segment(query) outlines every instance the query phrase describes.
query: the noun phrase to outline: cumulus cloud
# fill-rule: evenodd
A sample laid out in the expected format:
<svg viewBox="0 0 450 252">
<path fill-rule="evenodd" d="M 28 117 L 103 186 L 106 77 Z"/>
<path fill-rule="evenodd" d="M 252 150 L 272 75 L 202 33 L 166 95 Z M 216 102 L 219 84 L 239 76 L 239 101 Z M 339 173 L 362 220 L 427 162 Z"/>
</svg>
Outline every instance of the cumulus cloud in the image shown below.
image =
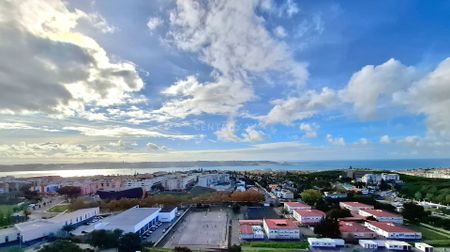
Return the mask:
<svg viewBox="0 0 450 252">
<path fill-rule="evenodd" d="M 24 159 L 30 158 L 35 159 L 39 158 L 58 157 L 62 157 L 67 158 L 76 156 L 80 157 L 82 156 L 91 157 L 101 153 L 105 151 L 103 147 L 99 145 L 75 144 L 65 144 L 52 142 L 38 143 L 32 143 L 20 142 L 22 143 L 8 145 L 4 144 L 0 145 L 0 157 L 5 158 L 10 158 L 12 157 Z"/>
<path fill-rule="evenodd" d="M 361 119 L 373 119 L 377 117 L 379 108 L 387 103 L 391 104 L 392 96 L 394 93 L 409 86 L 416 76 L 415 69 L 412 67 L 407 67 L 403 65 L 398 61 L 394 59 L 391 59 L 386 62 L 377 66 L 369 65 L 365 66 L 359 71 L 353 74 L 346 88 L 340 92 L 342 99 L 347 102 L 352 103 L 355 111 Z"/>
<path fill-rule="evenodd" d="M 450 58 L 447 58 L 438 65 L 436 69 L 429 73 L 423 78 L 414 83 L 409 89 L 402 92 L 399 92 L 394 95 L 394 100 L 398 103 L 406 106 L 412 113 L 424 115 L 426 116 L 428 129 L 430 135 L 441 136 L 441 137 L 450 138 L 450 119 L 449 115 L 450 107 Z"/>
<path fill-rule="evenodd" d="M 391 142 L 391 140 L 389 136 L 388 135 L 384 135 L 381 137 L 380 138 L 379 142 L 383 144 L 390 144 Z"/>
<path fill-rule="evenodd" d="M 0 122 L 0 130 L 37 130 L 51 132 L 57 132 L 60 130 L 56 129 L 50 128 L 46 126 L 35 126 L 24 123 L 16 122 Z"/>
<path fill-rule="evenodd" d="M 298 97 L 292 97 L 285 99 L 278 99 L 271 102 L 274 106 L 268 114 L 259 118 L 263 124 L 281 124 L 290 125 L 292 122 L 309 118 L 313 116 L 320 111 L 331 107 L 337 103 L 337 99 L 336 92 L 333 90 L 328 88 L 324 88 L 319 92 L 314 90 L 310 90 Z"/>
<path fill-rule="evenodd" d="M 169 134 L 156 131 L 152 130 L 138 128 L 122 127 L 105 127 L 101 128 L 89 127 L 65 127 L 62 129 L 72 131 L 76 131 L 84 135 L 88 136 L 109 137 L 114 138 L 127 136 L 130 137 L 137 137 L 160 138 L 164 138 L 184 140 L 189 140 L 199 138 L 202 136 L 193 135 L 179 134 Z"/>
<path fill-rule="evenodd" d="M 369 143 L 368 139 L 364 138 L 361 138 L 355 143 L 361 145 L 365 145 L 369 144 Z"/>
<path fill-rule="evenodd" d="M 219 130 L 215 132 L 216 135 L 219 140 L 227 142 L 259 142 L 264 140 L 264 133 L 261 131 L 257 130 L 256 125 L 252 125 L 247 127 L 241 137 L 239 137 L 236 133 L 237 129 L 235 120 L 231 119 L 227 121 L 226 125 Z"/>
<path fill-rule="evenodd" d="M 121 60 L 112 60 L 106 51 L 93 39 L 83 34 L 81 28 L 88 25 L 103 32 L 108 32 L 108 27 L 104 20 L 96 14 L 91 15 L 76 9 L 68 9 L 62 1 L 56 0 L 43 1 L 27 0 L 25 1 L 1 1 L 0 6 L 0 32 L 5 39 L 0 40 L 0 53 L 2 57 L 0 61 L 0 112 L 15 112 L 34 111 L 71 115 L 84 111 L 86 106 L 107 106 L 126 103 L 128 99 L 133 99 L 133 93 L 142 89 L 144 84 L 137 72 L 135 65 L 129 62 Z"/>
<path fill-rule="evenodd" d="M 150 142 L 146 144 L 147 149 L 151 152 L 163 152 L 168 151 L 168 148 L 165 146 L 160 146 L 156 144 L 152 143 L 151 144 Z"/>
<path fill-rule="evenodd" d="M 150 17 L 147 23 L 147 26 L 151 32 L 152 31 L 155 30 L 162 25 L 163 25 L 164 21 L 159 17 Z"/>
<path fill-rule="evenodd" d="M 250 77 L 254 75 L 264 75 L 270 72 L 276 72 L 286 77 L 285 83 L 292 86 L 302 86 L 309 77 L 305 64 L 296 62 L 293 58 L 292 53 L 286 44 L 272 38 L 270 33 L 265 29 L 263 17 L 257 15 L 256 9 L 263 6 L 263 2 L 253 1 L 239 2 L 233 1 L 211 2 L 193 1 L 177 1 L 175 9 L 170 12 L 169 30 L 166 39 L 168 43 L 183 51 L 195 53 L 201 61 L 213 68 L 213 80 L 205 83 L 199 83 L 195 77 L 190 76 L 183 80 L 177 82 L 162 93 L 174 97 L 163 104 L 159 112 L 183 118 L 189 115 L 197 115 L 202 113 L 234 115 L 244 104 L 255 97 Z"/>
<path fill-rule="evenodd" d="M 330 134 L 327 134 L 326 138 L 327 142 L 333 145 L 338 145 L 342 146 L 346 145 L 345 140 L 343 137 L 334 137 Z"/>
<path fill-rule="evenodd" d="M 318 130 L 320 126 L 318 124 L 314 123 L 301 123 L 299 127 L 299 128 L 303 133 L 304 131 L 304 136 L 307 138 L 315 138 L 318 136 L 317 131 Z"/>
<path fill-rule="evenodd" d="M 277 26 L 277 28 L 276 26 L 273 32 L 275 35 L 276 36 L 279 38 L 283 38 L 287 37 L 288 34 L 287 33 L 285 29 L 281 26 Z"/>
</svg>

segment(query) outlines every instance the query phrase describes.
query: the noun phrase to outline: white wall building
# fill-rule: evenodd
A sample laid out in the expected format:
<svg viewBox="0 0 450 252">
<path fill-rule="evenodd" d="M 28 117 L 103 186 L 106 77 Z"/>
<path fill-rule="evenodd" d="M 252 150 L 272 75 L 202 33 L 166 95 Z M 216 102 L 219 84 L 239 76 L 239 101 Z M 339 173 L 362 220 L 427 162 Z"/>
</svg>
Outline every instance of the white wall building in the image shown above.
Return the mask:
<svg viewBox="0 0 450 252">
<path fill-rule="evenodd" d="M 378 209 L 367 209 L 363 210 L 359 210 L 359 215 L 366 217 L 373 216 L 377 221 L 382 222 L 388 222 L 392 223 L 403 224 L 403 217 L 400 215 L 389 212 L 384 210 Z"/>
<path fill-rule="evenodd" d="M 283 204 L 285 209 L 290 213 L 292 213 L 293 210 L 310 210 L 311 208 L 312 207 L 304 203 L 300 202 L 284 202 Z"/>
<path fill-rule="evenodd" d="M 422 238 L 422 234 L 421 232 L 417 232 L 404 227 L 395 225 L 396 224 L 391 223 L 372 221 L 366 221 L 365 226 L 379 235 L 389 239 L 414 240 L 418 240 Z"/>
<path fill-rule="evenodd" d="M 370 209 L 374 209 L 374 207 L 370 205 L 365 204 L 357 202 L 340 202 L 339 205 L 341 208 L 351 210 L 349 211 L 358 213 L 360 211 L 358 210 Z"/>
<path fill-rule="evenodd" d="M 433 252 L 433 246 L 430 245 L 426 243 L 418 242 L 416 243 L 415 244 L 415 248 L 416 248 L 421 251 L 426 252 Z"/>
<path fill-rule="evenodd" d="M 382 172 L 381 177 L 384 181 L 389 181 L 396 182 L 400 181 L 400 177 L 399 174 L 391 173 L 383 173 Z"/>
<path fill-rule="evenodd" d="M 373 240 L 368 240 L 360 239 L 362 240 L 358 240 L 360 241 L 358 242 L 361 247 L 365 249 L 378 249 L 378 242 L 377 242 Z"/>
<path fill-rule="evenodd" d="M 344 246 L 345 244 L 344 240 L 342 239 L 323 238 L 308 238 L 307 240 L 311 248 L 321 248 L 319 247 L 326 248 L 334 248 L 340 246 Z"/>
<path fill-rule="evenodd" d="M 300 239 L 300 230 L 297 224 L 296 224 L 290 219 L 264 219 L 263 222 L 263 227 L 269 239 Z"/>
<path fill-rule="evenodd" d="M 325 217 L 326 215 L 325 213 L 319 210 L 314 209 L 310 209 L 306 210 L 295 209 L 294 211 L 293 209 L 293 217 L 303 225 L 312 225 L 320 223 Z"/>
<path fill-rule="evenodd" d="M 159 221 L 159 213 L 162 208 L 140 208 L 136 206 L 118 214 L 104 219 L 100 222 L 95 225 L 95 229 L 98 230 L 102 229 L 109 230 L 113 230 L 118 229 L 123 230 L 125 234 L 131 232 L 133 233 L 142 234 L 149 229 L 153 225 Z"/>
<path fill-rule="evenodd" d="M 210 174 L 204 174 L 199 176 L 198 179 L 198 185 L 204 187 L 209 187 L 220 184 L 230 183 L 230 175 L 225 173 L 212 173 Z"/>
<path fill-rule="evenodd" d="M 374 174 L 368 173 L 370 174 L 364 174 L 366 175 L 362 176 L 361 181 L 367 184 L 377 184 L 381 182 L 382 178 L 380 174 Z"/>
<path fill-rule="evenodd" d="M 160 210 L 159 215 L 159 221 L 164 222 L 170 222 L 175 219 L 177 210 L 178 210 L 177 207 L 164 207 Z"/>
<path fill-rule="evenodd" d="M 175 175 L 169 176 L 165 181 L 164 179 L 163 187 L 167 190 L 185 190 L 189 184 L 190 185 L 191 185 L 195 183 L 197 179 L 197 175 L 186 175 L 182 174 L 184 175 Z"/>
</svg>

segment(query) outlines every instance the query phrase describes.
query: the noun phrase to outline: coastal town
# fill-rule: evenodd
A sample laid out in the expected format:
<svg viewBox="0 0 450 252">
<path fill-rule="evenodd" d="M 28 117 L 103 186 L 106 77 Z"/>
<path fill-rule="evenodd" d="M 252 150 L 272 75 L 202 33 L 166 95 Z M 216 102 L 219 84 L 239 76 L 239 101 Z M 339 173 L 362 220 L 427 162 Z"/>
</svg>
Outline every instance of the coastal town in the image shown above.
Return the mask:
<svg viewBox="0 0 450 252">
<path fill-rule="evenodd" d="M 53 246 L 77 246 L 82 251 L 100 251 L 117 248 L 121 251 L 262 251 L 266 249 L 319 251 L 323 249 L 346 250 L 381 249 L 403 251 L 443 251 L 450 246 L 450 214 L 449 197 L 438 201 L 440 193 L 448 195 L 449 179 L 423 178 L 421 187 L 429 193 L 416 198 L 418 190 L 410 188 L 418 177 L 389 171 L 350 169 L 315 172 L 245 171 L 219 171 L 198 169 L 182 172 L 158 172 L 151 174 L 120 175 L 112 176 L 62 177 L 55 176 L 22 178 L 6 177 L 0 179 L 0 196 L 6 204 L 2 205 L 0 239 L 0 248 L 22 251 L 52 251 L 43 249 Z M 407 190 L 414 190 L 416 194 L 411 194 Z"/>
</svg>

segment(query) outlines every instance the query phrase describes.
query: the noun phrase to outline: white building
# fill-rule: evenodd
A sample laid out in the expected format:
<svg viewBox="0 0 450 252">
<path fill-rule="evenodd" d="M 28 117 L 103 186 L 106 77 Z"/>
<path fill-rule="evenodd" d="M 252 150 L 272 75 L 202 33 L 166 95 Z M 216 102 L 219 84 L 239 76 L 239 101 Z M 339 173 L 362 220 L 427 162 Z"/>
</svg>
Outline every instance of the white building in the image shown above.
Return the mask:
<svg viewBox="0 0 450 252">
<path fill-rule="evenodd" d="M 268 239 L 300 239 L 300 230 L 297 224 L 295 223 L 290 219 L 264 219 L 263 222 L 263 227 L 267 235 Z"/>
<path fill-rule="evenodd" d="M 284 202 L 283 204 L 285 209 L 290 213 L 294 212 L 292 211 L 295 210 L 310 210 L 311 208 L 312 207 L 304 203 L 300 202 Z"/>
<path fill-rule="evenodd" d="M 91 219 L 99 213 L 99 207 L 92 208 L 82 209 L 73 212 L 67 213 L 62 213 L 52 218 L 48 219 L 41 219 L 15 224 L 14 227 L 2 230 L 0 233 L 0 244 L 7 242 L 17 241 L 19 236 L 24 243 L 29 243 L 42 238 L 46 237 L 51 234 L 54 234 L 60 231 L 66 225 L 79 225 Z"/>
<path fill-rule="evenodd" d="M 380 174 L 374 174 L 368 173 L 370 174 L 364 174 L 366 175 L 362 176 L 361 181 L 367 184 L 377 184 L 381 182 L 382 178 Z"/>
<path fill-rule="evenodd" d="M 230 183 L 230 175 L 225 173 L 212 173 L 210 174 L 204 174 L 199 176 L 198 179 L 198 186 L 207 187 L 211 187 L 215 185 L 222 184 L 226 184 Z"/>
<path fill-rule="evenodd" d="M 164 222 L 170 222 L 175 219 L 177 210 L 178 210 L 177 207 L 164 207 L 160 210 L 159 215 L 159 221 Z"/>
<path fill-rule="evenodd" d="M 372 221 L 367 221 L 365 224 L 366 227 L 375 232 L 375 233 L 388 239 L 414 240 L 418 240 L 422 238 L 422 234 L 421 232 L 417 232 L 404 227 L 395 225 L 396 224 L 391 223 Z"/>
<path fill-rule="evenodd" d="M 276 190 L 272 191 L 275 195 L 277 197 L 283 199 L 294 199 L 294 195 L 292 191 L 286 189 L 282 189 L 280 190 Z"/>
<path fill-rule="evenodd" d="M 239 221 L 240 227 L 240 239 L 243 240 L 258 240 L 263 239 L 265 238 L 264 231 L 262 226 L 263 224 L 262 220 L 241 220 Z"/>
<path fill-rule="evenodd" d="M 164 179 L 163 187 L 167 190 L 185 190 L 189 185 L 193 185 L 196 181 L 197 179 L 197 175 L 187 175 L 181 174 L 183 175 L 175 175 L 169 176 L 165 181 Z"/>
<path fill-rule="evenodd" d="M 124 187 L 129 188 L 143 187 L 144 191 L 151 191 L 151 189 L 154 185 L 159 184 L 163 185 L 164 180 L 168 177 L 164 176 L 159 176 L 157 177 L 139 180 L 131 180 L 127 181 L 124 183 Z"/>
<path fill-rule="evenodd" d="M 390 240 L 385 240 L 384 243 L 384 247 L 387 249 L 392 250 L 409 251 L 412 249 L 412 246 L 406 242 L 402 241 Z"/>
<path fill-rule="evenodd" d="M 384 210 L 378 209 L 367 209 L 363 210 L 359 210 L 359 215 L 366 217 L 373 216 L 377 221 L 382 222 L 388 222 L 400 224 L 403 224 L 403 217 L 400 215 L 389 212 Z"/>
<path fill-rule="evenodd" d="M 378 249 L 378 242 L 377 242 L 373 240 L 367 240 L 361 239 L 360 241 L 359 239 L 359 244 L 362 248 L 367 249 Z"/>
<path fill-rule="evenodd" d="M 306 210 L 295 209 L 294 211 L 293 209 L 293 217 L 303 225 L 312 225 L 320 223 L 325 217 L 326 215 L 325 213 L 319 210 L 314 209 L 310 209 Z"/>
<path fill-rule="evenodd" d="M 136 206 L 118 214 L 104 219 L 100 222 L 95 225 L 95 229 L 98 230 L 102 229 L 109 230 L 113 230 L 118 229 L 123 230 L 125 234 L 131 232 L 133 233 L 142 234 L 149 229 L 153 225 L 159 221 L 159 213 L 162 208 L 140 208 Z"/>
<path fill-rule="evenodd" d="M 308 238 L 307 240 L 309 244 L 310 248 L 321 248 L 319 247 L 326 248 L 333 248 L 346 245 L 343 239 L 322 238 Z"/>
<path fill-rule="evenodd" d="M 400 177 L 399 174 L 391 173 L 383 173 L 382 172 L 381 177 L 384 181 L 392 182 L 396 182 L 400 181 Z"/>
<path fill-rule="evenodd" d="M 370 209 L 374 209 L 374 207 L 370 205 L 365 204 L 357 202 L 340 202 L 339 205 L 341 208 L 351 210 L 349 211 L 358 213 L 360 209 L 361 210 Z"/>
<path fill-rule="evenodd" d="M 416 243 L 415 244 L 415 248 L 416 248 L 421 251 L 426 252 L 433 252 L 433 246 L 430 245 L 426 243 L 418 242 Z"/>
</svg>

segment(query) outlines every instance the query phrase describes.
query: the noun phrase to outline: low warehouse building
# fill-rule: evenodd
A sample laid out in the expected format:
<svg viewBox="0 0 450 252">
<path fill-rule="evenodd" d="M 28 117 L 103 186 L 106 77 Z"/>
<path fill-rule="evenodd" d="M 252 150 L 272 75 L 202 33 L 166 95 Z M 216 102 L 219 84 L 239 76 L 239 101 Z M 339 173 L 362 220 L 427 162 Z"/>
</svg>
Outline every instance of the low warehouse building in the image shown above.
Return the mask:
<svg viewBox="0 0 450 252">
<path fill-rule="evenodd" d="M 323 212 L 319 210 L 314 209 L 306 210 L 299 210 L 295 209 L 297 210 L 293 210 L 293 217 L 303 225 L 314 225 L 319 223 L 325 218 L 326 214 Z"/>
<path fill-rule="evenodd" d="M 140 208 L 136 206 L 114 216 L 109 217 L 104 219 L 100 222 L 95 225 L 95 229 L 98 230 L 103 229 L 107 230 L 111 230 L 119 229 L 124 231 L 124 233 L 133 233 L 142 234 L 146 231 L 150 229 L 152 225 L 153 225 L 159 221 L 159 216 L 160 208 Z"/>
<path fill-rule="evenodd" d="M 426 243 L 418 242 L 419 243 L 415 243 L 415 248 L 416 248 L 421 251 L 426 252 L 433 252 L 433 246 L 430 245 Z"/>
<path fill-rule="evenodd" d="M 312 207 L 304 203 L 300 202 L 284 202 L 284 209 L 285 209 L 290 213 L 294 212 L 292 211 L 295 210 L 310 210 L 311 208 Z"/>
<path fill-rule="evenodd" d="M 364 239 L 368 239 L 375 238 L 376 236 L 375 232 L 374 232 L 363 225 L 359 223 L 355 222 L 350 222 L 340 221 L 339 224 L 339 229 L 341 233 L 342 238 L 346 239 L 347 240 Z"/>
<path fill-rule="evenodd" d="M 378 242 L 371 240 L 365 240 L 361 239 L 360 241 L 359 239 L 359 244 L 362 248 L 367 249 L 378 249 Z"/>
<path fill-rule="evenodd" d="M 178 210 L 177 207 L 164 207 L 160 210 L 159 215 L 159 221 L 164 222 L 170 222 L 175 219 L 177 211 Z"/>
<path fill-rule="evenodd" d="M 296 223 L 290 219 L 264 219 L 263 222 L 263 226 L 269 240 L 270 239 L 300 239 L 300 230 L 297 223 Z"/>
<path fill-rule="evenodd" d="M 245 240 L 252 240 L 263 239 L 265 238 L 264 231 L 262 226 L 264 221 L 260 220 L 241 220 L 239 221 L 240 227 L 240 239 Z"/>
<path fill-rule="evenodd" d="M 367 209 L 363 210 L 359 210 L 359 215 L 366 217 L 373 216 L 377 221 L 382 222 L 388 222 L 400 224 L 403 224 L 403 217 L 400 215 L 392 213 L 391 212 L 379 209 Z"/>
<path fill-rule="evenodd" d="M 418 240 L 422 238 L 422 234 L 421 232 L 417 232 L 401 226 L 396 225 L 392 223 L 381 222 L 371 221 L 366 221 L 365 226 L 379 235 L 389 239 L 410 240 Z"/>
<path fill-rule="evenodd" d="M 322 238 L 308 238 L 307 240 L 311 248 L 331 248 L 340 247 L 345 245 L 345 243 L 343 239 L 342 239 Z"/>
<path fill-rule="evenodd" d="M 341 202 L 340 201 L 339 206 L 344 209 L 348 209 L 350 211 L 354 213 L 358 213 L 359 210 L 372 209 L 374 209 L 374 207 L 370 205 L 365 204 L 357 202 Z"/>
</svg>

